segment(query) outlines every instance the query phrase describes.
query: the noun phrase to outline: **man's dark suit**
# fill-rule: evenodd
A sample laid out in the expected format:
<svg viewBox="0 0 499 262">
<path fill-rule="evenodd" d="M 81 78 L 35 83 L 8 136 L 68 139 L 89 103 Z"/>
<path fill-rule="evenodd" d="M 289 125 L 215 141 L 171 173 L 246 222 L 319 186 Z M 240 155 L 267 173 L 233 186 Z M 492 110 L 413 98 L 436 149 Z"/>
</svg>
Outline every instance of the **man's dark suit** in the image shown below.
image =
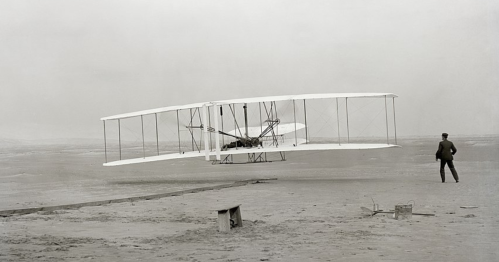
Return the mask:
<svg viewBox="0 0 499 262">
<path fill-rule="evenodd" d="M 445 182 L 445 173 L 444 168 L 447 163 L 449 167 L 453 176 L 457 183 L 458 181 L 459 183 L 459 178 L 457 172 L 454 167 L 453 162 L 453 155 L 458 151 L 452 142 L 447 140 L 444 140 L 439 143 L 439 147 L 437 152 L 436 153 L 436 157 L 441 159 L 440 173 L 441 175 L 442 182 Z"/>
</svg>

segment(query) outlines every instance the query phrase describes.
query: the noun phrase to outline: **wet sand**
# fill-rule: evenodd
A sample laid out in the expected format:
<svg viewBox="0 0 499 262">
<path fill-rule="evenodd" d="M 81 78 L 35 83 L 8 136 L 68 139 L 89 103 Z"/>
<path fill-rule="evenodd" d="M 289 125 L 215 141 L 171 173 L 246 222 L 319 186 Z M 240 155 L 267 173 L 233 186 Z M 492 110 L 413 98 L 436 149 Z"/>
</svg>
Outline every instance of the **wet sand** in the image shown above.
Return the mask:
<svg viewBox="0 0 499 262">
<path fill-rule="evenodd" d="M 455 164 L 461 178 L 456 184 L 447 169 L 447 183 L 442 184 L 438 173 L 439 163 L 433 159 L 439 140 L 421 139 L 401 140 L 402 149 L 287 153 L 287 161 L 244 165 L 212 165 L 199 159 L 193 160 L 169 161 L 112 168 L 102 166 L 103 154 L 92 147 L 78 147 L 44 146 L 3 149 L 0 155 L 0 210 L 57 205 L 163 193 L 200 187 L 221 185 L 247 179 L 272 178 L 278 179 L 236 187 L 205 191 L 157 199 L 87 207 L 71 210 L 42 211 L 26 215 L 19 215 L 0 218 L 0 261 L 489 261 L 499 261 L 499 195 L 497 191 L 499 180 L 499 137 L 452 138 L 458 149 Z M 244 227 L 235 228 L 229 233 L 218 233 L 216 209 L 240 203 Z M 372 208 L 373 200 L 381 209 L 389 210 L 398 204 L 413 203 L 413 212 L 435 214 L 435 216 L 414 216 L 409 220 L 394 220 L 391 214 L 366 214 L 360 207 Z M 469 209 L 460 206 L 477 206 Z"/>
</svg>

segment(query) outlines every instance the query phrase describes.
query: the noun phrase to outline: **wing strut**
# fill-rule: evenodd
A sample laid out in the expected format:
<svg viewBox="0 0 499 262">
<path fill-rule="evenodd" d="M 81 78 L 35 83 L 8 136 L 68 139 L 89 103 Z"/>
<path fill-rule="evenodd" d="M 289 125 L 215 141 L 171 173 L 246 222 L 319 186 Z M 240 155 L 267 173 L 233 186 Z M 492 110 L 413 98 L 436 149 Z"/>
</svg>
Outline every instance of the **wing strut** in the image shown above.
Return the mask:
<svg viewBox="0 0 499 262">
<path fill-rule="evenodd" d="M 192 151 L 194 151 L 194 140 L 192 130 L 189 129 L 189 131 L 191 134 L 191 143 Z M 192 126 L 193 121 L 192 108 L 190 108 L 189 111 L 190 117 L 190 121 L 189 125 Z"/>
<path fill-rule="evenodd" d="M 247 110 L 247 103 L 244 103 L 243 110 L 244 108 L 244 112 L 245 126 L 245 138 L 248 138 L 249 137 L 248 132 L 248 125 Z"/>
<path fill-rule="evenodd" d="M 120 119 L 118 119 L 118 123 L 119 139 L 119 150 L 120 160 L 122 160 L 121 151 L 121 134 L 120 123 Z"/>
<path fill-rule="evenodd" d="M 221 105 L 220 108 L 220 113 L 221 123 L 221 127 L 222 131 L 224 130 L 224 126 L 223 115 L 223 105 Z M 225 144 L 224 140 L 224 136 L 222 136 L 222 142 L 223 146 Z"/>
<path fill-rule="evenodd" d="M 204 122 L 205 124 L 207 123 L 211 128 L 211 117 L 210 108 L 211 107 L 207 106 L 208 122 Z M 212 145 L 212 136 L 210 132 L 209 135 L 209 148 L 211 152 L 213 150 Z"/>
<path fill-rule="evenodd" d="M 209 144 L 208 135 L 208 130 L 209 126 L 207 125 L 206 124 L 203 128 L 204 141 L 205 147 L 205 160 L 208 161 L 210 160 L 209 151 L 209 147 L 208 142 Z M 206 123 L 207 123 L 208 116 L 207 113 L 207 105 L 203 105 L 202 109 L 203 117 L 203 122 Z"/>
<path fill-rule="evenodd" d="M 145 159 L 145 147 L 144 134 L 144 130 L 143 119 L 143 115 L 141 115 L 141 121 L 142 133 L 143 151 L 143 155 Z"/>
<path fill-rule="evenodd" d="M 339 114 L 339 111 L 338 98 L 336 98 L 337 114 L 337 118 L 338 134 L 338 141 L 339 145 L 341 145 L 340 132 Z"/>
<path fill-rule="evenodd" d="M 176 111 L 177 124 L 177 128 L 178 140 L 179 138 L 178 142 L 179 154 L 181 154 L 180 135 L 179 120 L 179 114 L 177 109 Z"/>
<path fill-rule="evenodd" d="M 104 128 L 104 134 L 105 150 L 105 161 L 107 164 L 107 149 L 106 134 L 106 129 L 105 120 L 103 120 Z"/>
<path fill-rule="evenodd" d="M 261 102 L 259 102 L 259 112 L 260 120 L 260 124 L 261 134 L 263 131 L 263 126 L 262 117 L 261 106 Z"/>
<path fill-rule="evenodd" d="M 345 98 L 346 104 L 346 112 L 347 128 L 347 141 L 349 144 L 349 125 L 348 110 L 348 99 L 347 97 Z"/>
<path fill-rule="evenodd" d="M 220 147 L 219 124 L 217 110 L 218 105 L 216 104 L 214 104 L 213 114 L 214 118 L 215 131 L 216 155 L 216 160 L 220 161 L 221 160 L 220 153 Z M 210 134 L 210 139 L 211 137 L 211 132 Z"/>
<path fill-rule="evenodd" d="M 275 118 L 278 119 L 279 119 L 278 117 L 277 110 L 277 106 L 275 101 L 273 101 L 274 108 L 275 114 Z M 279 130 L 278 132 L 279 127 L 277 124 L 276 129 L 278 134 L 279 134 Z"/>
<path fill-rule="evenodd" d="M 236 108 L 235 109 L 235 105 L 233 102 L 232 107 L 229 103 L 229 107 L 233 116 L 234 120 L 234 135 L 237 136 L 237 130 L 239 130 L 235 116 L 235 112 Z M 237 151 L 237 141 L 236 143 L 236 147 L 235 147 Z M 234 108 L 233 110 L 232 108 L 233 106 Z"/>
<path fill-rule="evenodd" d="M 297 136 L 296 117 L 295 102 L 295 100 L 293 100 L 293 107 L 294 119 L 295 135 L 295 146 L 297 146 L 298 145 L 297 140 Z"/>
<path fill-rule="evenodd" d="M 157 117 L 157 113 L 155 113 L 155 122 L 156 132 L 157 152 L 159 156 L 159 143 L 158 128 Z"/>
<path fill-rule="evenodd" d="M 303 99 L 304 107 L 304 113 L 305 127 L 306 141 L 305 141 L 308 145 L 308 129 L 307 120 L 306 105 L 306 101 L 307 100 Z"/>
<path fill-rule="evenodd" d="M 388 125 L 388 118 L 387 114 L 388 116 L 387 109 L 387 98 L 385 94 L 384 98 L 385 106 L 385 120 L 386 126 L 387 140 L 387 144 L 389 144 L 389 140 Z"/>
<path fill-rule="evenodd" d="M 397 144 L 397 138 L 396 125 L 395 106 L 395 97 L 391 98 L 393 99 L 393 104 L 392 102 L 393 107 L 394 119 L 394 123 L 395 139 L 395 144 Z"/>
</svg>

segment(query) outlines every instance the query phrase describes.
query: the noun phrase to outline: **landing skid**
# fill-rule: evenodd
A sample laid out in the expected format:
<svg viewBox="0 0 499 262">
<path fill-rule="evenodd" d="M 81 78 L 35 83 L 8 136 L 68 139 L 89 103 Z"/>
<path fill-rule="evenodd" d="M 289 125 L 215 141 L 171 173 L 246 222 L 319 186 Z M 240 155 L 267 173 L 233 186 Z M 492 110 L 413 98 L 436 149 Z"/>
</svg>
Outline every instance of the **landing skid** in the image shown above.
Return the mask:
<svg viewBox="0 0 499 262">
<path fill-rule="evenodd" d="M 280 151 L 282 152 L 278 152 L 280 157 L 280 159 L 274 160 L 270 160 L 267 158 L 267 154 L 266 152 L 260 153 L 248 153 L 247 156 L 247 161 L 245 162 L 234 162 L 234 159 L 232 154 L 227 155 L 226 157 L 219 161 L 218 160 L 212 161 L 212 164 L 241 164 L 258 163 L 262 163 L 278 161 L 286 161 L 286 157 L 285 152 Z"/>
</svg>

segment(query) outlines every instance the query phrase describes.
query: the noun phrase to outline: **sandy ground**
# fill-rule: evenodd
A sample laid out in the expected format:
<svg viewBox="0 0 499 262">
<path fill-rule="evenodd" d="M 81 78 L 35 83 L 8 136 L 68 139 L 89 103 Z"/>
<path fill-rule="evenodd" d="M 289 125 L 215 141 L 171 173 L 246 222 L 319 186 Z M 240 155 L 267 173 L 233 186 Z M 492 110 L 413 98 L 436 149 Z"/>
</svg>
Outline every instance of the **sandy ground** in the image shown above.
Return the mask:
<svg viewBox="0 0 499 262">
<path fill-rule="evenodd" d="M 499 186 L 499 137 L 474 138 L 452 138 L 458 149 L 455 162 L 462 181 L 456 184 L 447 170 L 447 183 L 440 183 L 438 163 L 433 159 L 439 140 L 417 139 L 399 141 L 403 148 L 386 150 L 310 152 L 287 154 L 288 161 L 260 164 L 238 165 L 212 165 L 201 160 L 171 161 L 111 168 L 101 167 L 102 153 L 90 147 L 62 148 L 54 146 L 4 149 L 0 154 L 0 210 L 66 204 L 177 191 L 190 188 L 231 183 L 239 180 L 259 178 L 278 178 L 260 183 L 152 200 L 88 207 L 72 210 L 43 211 L 27 215 L 19 215 L 0 218 L 0 261 L 499 261 Z M 229 233 L 218 233 L 216 209 L 240 203 L 244 227 L 235 228 Z M 414 216 L 409 220 L 394 220 L 390 214 L 368 215 L 360 207 L 372 208 L 373 200 L 384 210 L 393 209 L 396 204 L 412 203 L 414 212 L 435 214 L 435 216 Z M 466 209 L 460 206 L 474 206 L 478 208 Z"/>
</svg>

